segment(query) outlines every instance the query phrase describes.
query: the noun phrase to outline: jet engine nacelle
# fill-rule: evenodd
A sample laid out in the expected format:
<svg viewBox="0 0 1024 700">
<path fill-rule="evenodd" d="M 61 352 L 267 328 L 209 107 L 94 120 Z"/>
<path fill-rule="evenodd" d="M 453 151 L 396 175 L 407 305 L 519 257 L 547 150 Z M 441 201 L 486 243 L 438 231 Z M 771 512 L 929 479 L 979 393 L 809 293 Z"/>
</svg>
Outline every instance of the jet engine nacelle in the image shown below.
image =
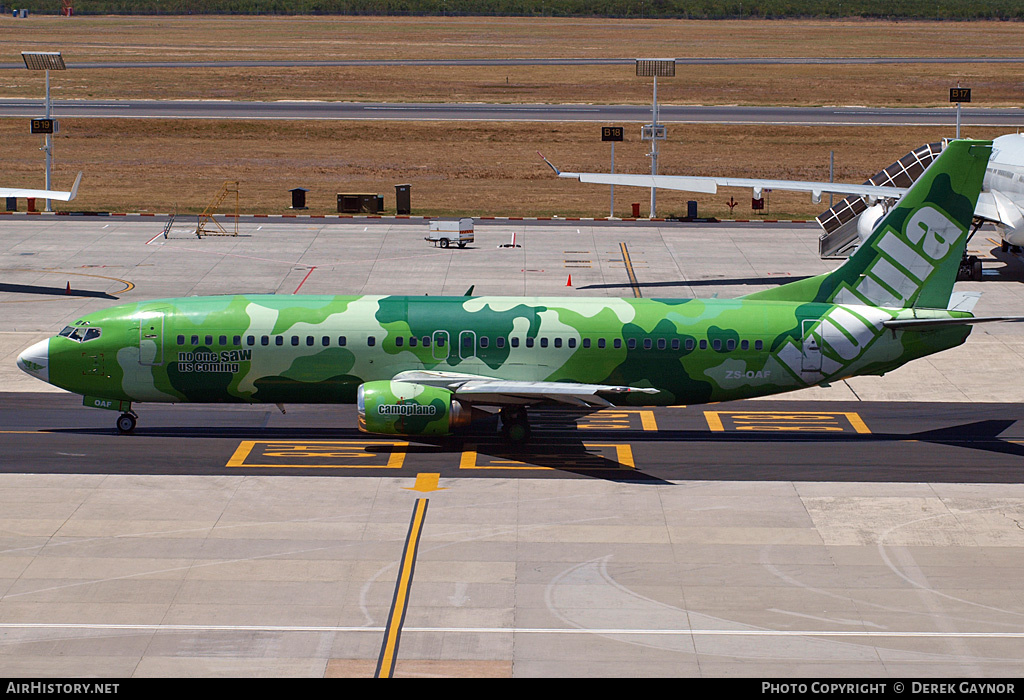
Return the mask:
<svg viewBox="0 0 1024 700">
<path fill-rule="evenodd" d="M 372 381 L 360 386 L 357 393 L 358 427 L 363 432 L 392 435 L 443 436 L 452 434 L 455 430 L 466 427 L 476 418 L 488 413 L 461 403 L 453 398 L 452 392 L 447 389 L 399 381 Z"/>
<path fill-rule="evenodd" d="M 857 234 L 861 244 L 871 235 L 878 223 L 885 213 L 885 207 L 880 203 L 871 206 L 861 213 L 857 221 Z"/>
</svg>

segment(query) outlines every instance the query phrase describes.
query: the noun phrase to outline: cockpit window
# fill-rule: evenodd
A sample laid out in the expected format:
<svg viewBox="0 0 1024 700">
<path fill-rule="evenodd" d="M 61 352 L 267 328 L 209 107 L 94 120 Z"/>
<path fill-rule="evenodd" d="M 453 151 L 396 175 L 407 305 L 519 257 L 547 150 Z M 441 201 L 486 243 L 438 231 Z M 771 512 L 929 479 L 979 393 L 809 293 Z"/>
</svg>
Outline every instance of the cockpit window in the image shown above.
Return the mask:
<svg viewBox="0 0 1024 700">
<path fill-rule="evenodd" d="M 76 342 L 87 342 L 101 336 L 101 329 L 96 327 L 79 327 L 67 326 L 58 334 Z"/>
</svg>

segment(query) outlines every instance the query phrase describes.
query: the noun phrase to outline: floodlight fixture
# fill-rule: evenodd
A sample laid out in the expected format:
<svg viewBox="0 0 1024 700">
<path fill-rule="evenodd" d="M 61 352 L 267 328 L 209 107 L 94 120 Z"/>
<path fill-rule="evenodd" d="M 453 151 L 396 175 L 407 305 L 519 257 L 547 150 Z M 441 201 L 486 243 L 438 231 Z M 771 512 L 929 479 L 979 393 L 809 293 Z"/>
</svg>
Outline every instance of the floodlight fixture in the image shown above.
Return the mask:
<svg viewBox="0 0 1024 700">
<path fill-rule="evenodd" d="M 32 70 L 66 70 L 66 65 L 60 52 L 23 52 L 21 54 L 27 69 Z"/>
<path fill-rule="evenodd" d="M 636 73 L 637 77 L 674 77 L 676 64 L 675 59 L 636 59 Z"/>
</svg>

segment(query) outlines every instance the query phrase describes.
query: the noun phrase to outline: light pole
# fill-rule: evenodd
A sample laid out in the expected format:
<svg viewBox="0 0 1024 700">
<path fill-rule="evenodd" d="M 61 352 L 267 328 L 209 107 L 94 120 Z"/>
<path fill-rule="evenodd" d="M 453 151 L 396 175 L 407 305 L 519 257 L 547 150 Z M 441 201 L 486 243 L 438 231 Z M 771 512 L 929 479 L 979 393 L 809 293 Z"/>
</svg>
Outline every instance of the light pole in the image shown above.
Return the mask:
<svg viewBox="0 0 1024 700">
<path fill-rule="evenodd" d="M 57 132 L 57 122 L 51 119 L 51 107 L 49 70 L 65 70 L 66 66 L 60 52 L 21 52 L 27 70 L 44 70 L 46 87 L 45 106 L 45 115 L 43 119 L 32 120 L 31 132 L 45 134 L 45 144 L 43 149 L 45 153 L 45 190 L 51 190 L 52 134 Z M 45 211 L 51 211 L 51 200 L 45 199 Z"/>
<path fill-rule="evenodd" d="M 652 123 L 642 127 L 642 141 L 651 140 L 651 176 L 657 176 L 658 141 L 667 139 L 667 130 L 665 126 L 658 123 L 657 89 L 657 77 L 675 77 L 675 59 L 636 59 L 636 76 L 641 77 L 654 77 L 653 88 Z M 652 187 L 650 193 L 650 218 L 656 218 L 656 188 Z"/>
</svg>

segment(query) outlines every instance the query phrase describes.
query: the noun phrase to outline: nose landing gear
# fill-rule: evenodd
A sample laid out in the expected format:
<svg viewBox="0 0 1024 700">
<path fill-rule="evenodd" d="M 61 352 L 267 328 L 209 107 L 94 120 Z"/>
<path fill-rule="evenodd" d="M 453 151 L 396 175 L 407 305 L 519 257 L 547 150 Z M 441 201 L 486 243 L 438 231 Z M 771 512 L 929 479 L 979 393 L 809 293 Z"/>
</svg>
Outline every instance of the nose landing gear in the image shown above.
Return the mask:
<svg viewBox="0 0 1024 700">
<path fill-rule="evenodd" d="M 129 410 L 121 414 L 116 421 L 116 426 L 119 434 L 131 434 L 134 430 L 136 426 L 138 417 L 134 411 Z"/>
</svg>

